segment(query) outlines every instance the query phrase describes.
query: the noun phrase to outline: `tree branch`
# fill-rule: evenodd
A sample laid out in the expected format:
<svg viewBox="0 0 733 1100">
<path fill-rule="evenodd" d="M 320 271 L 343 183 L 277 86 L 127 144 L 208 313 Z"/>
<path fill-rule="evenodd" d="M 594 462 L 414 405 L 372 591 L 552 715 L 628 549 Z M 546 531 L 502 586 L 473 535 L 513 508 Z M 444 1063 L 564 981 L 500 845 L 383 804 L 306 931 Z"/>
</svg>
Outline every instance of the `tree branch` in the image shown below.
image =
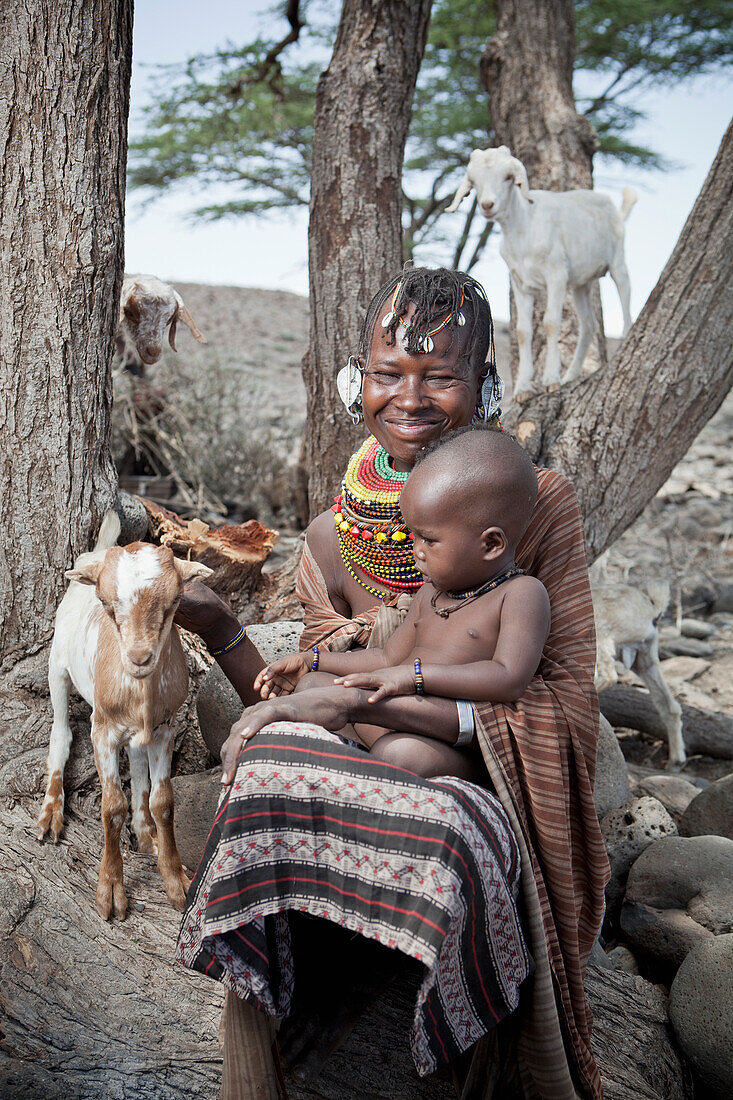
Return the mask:
<svg viewBox="0 0 733 1100">
<path fill-rule="evenodd" d="M 234 82 L 227 90 L 227 94 L 237 100 L 245 87 L 259 83 L 263 83 L 268 85 L 277 99 L 284 99 L 284 94 L 279 84 L 282 74 L 282 67 L 279 60 L 279 55 L 291 44 L 298 40 L 301 30 L 305 24 L 300 17 L 299 0 L 287 0 L 285 16 L 291 28 L 287 35 L 279 42 L 273 45 L 253 73 Z"/>
</svg>

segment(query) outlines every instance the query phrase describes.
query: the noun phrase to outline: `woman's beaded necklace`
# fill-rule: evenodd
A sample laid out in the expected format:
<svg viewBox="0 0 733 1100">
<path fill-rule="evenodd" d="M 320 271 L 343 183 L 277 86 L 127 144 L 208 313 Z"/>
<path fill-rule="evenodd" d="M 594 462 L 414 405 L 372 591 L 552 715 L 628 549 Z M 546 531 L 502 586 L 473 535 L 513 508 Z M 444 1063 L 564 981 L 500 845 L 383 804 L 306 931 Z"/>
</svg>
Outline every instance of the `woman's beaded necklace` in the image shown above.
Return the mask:
<svg viewBox="0 0 733 1100">
<path fill-rule="evenodd" d="M 348 573 L 364 588 L 379 599 L 384 599 L 387 594 L 364 582 L 355 571 L 354 566 L 391 591 L 410 592 L 417 590 L 423 583 L 423 577 L 415 564 L 412 552 L 412 534 L 408 531 L 399 508 L 399 496 L 409 473 L 393 470 L 388 454 L 373 436 L 368 438 L 350 460 L 342 484 L 342 490 L 332 509 L 338 534 L 340 554 Z"/>
</svg>

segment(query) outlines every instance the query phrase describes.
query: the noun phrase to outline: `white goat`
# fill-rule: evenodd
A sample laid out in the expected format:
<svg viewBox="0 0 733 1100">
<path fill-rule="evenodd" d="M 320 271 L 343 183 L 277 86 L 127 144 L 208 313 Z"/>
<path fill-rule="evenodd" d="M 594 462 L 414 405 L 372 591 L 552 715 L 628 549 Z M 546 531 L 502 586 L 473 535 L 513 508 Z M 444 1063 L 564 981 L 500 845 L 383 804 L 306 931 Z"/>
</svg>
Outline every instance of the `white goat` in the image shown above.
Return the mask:
<svg viewBox="0 0 733 1100">
<path fill-rule="evenodd" d="M 197 326 L 179 294 L 169 285 L 151 275 L 126 275 L 123 281 L 120 302 L 119 324 L 116 339 L 118 351 L 126 368 L 134 375 L 142 377 L 146 366 L 155 364 L 161 356 L 166 327 L 170 326 L 168 336 L 171 348 L 176 351 L 175 336 L 178 320 L 187 325 L 195 339 L 202 344 L 207 342 Z"/>
<path fill-rule="evenodd" d="M 579 378 L 593 334 L 594 320 L 591 292 L 594 283 L 609 271 L 617 287 L 622 306 L 624 336 L 630 327 L 630 283 L 624 257 L 624 223 L 638 196 L 630 189 L 625 187 L 620 212 L 608 197 L 585 189 L 557 193 L 529 189 L 526 170 L 505 145 L 495 149 L 472 151 L 467 169 L 448 211 L 455 210 L 474 187 L 480 208 L 487 220 L 498 222 L 502 229 L 501 254 L 510 269 L 510 279 L 516 305 L 519 366 L 515 387 L 516 400 L 525 400 L 531 392 L 533 377 L 532 346 L 533 305 L 537 292 L 546 292 L 547 302 L 543 321 L 546 335 L 546 358 L 543 381 L 548 390 L 560 385 L 559 329 L 567 288 L 571 287 L 579 322 L 579 337 L 572 362 L 565 373 L 564 382 Z"/>
<path fill-rule="evenodd" d="M 56 844 L 62 831 L 64 803 L 63 774 L 72 739 L 68 716 L 69 691 L 72 684 L 92 707 L 92 737 L 96 765 L 101 784 L 104 848 L 96 895 L 97 909 L 102 917 L 124 919 L 128 906 L 123 884 L 120 833 L 128 808 L 119 779 L 119 751 L 124 744 L 129 755 L 133 809 L 132 822 L 140 851 L 156 855 L 168 898 L 177 909 L 183 910 L 188 883 L 175 843 L 173 793 L 170 778 L 173 738 L 169 723 L 187 695 L 189 673 L 173 618 L 186 580 L 212 573 L 205 565 L 174 559 L 171 549 L 138 542 L 123 548 L 115 545 L 121 526 L 114 512 L 105 517 L 94 551 L 83 555 L 66 575 L 72 582 L 58 609 L 49 662 L 49 683 L 54 716 L 47 764 L 48 783 L 36 833 L 40 841 L 48 832 Z"/>
<path fill-rule="evenodd" d="M 662 582 L 648 582 L 644 591 L 634 586 L 618 583 L 592 584 L 592 590 L 597 640 L 595 685 L 598 692 L 618 681 L 615 663 L 617 657 L 640 678 L 648 689 L 653 703 L 661 718 L 668 737 L 668 770 L 679 770 L 686 760 L 682 731 L 681 708 L 665 681 L 660 667 L 656 621 L 668 605 L 670 593 L 669 586 Z"/>
</svg>

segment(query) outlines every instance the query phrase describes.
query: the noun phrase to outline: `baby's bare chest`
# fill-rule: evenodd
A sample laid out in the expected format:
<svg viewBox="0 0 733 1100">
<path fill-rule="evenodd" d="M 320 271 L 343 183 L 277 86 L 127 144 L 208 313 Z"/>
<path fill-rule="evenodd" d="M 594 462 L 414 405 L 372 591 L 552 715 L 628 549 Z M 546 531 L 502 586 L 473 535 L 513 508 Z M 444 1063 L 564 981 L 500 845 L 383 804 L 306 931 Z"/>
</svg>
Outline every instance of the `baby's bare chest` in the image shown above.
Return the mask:
<svg viewBox="0 0 733 1100">
<path fill-rule="evenodd" d="M 466 605 L 459 605 L 447 615 L 439 615 L 427 600 L 414 624 L 414 656 L 440 663 L 468 663 L 492 658 L 498 637 L 501 603 L 499 599 L 492 600 L 487 598 L 475 601 Z"/>
</svg>

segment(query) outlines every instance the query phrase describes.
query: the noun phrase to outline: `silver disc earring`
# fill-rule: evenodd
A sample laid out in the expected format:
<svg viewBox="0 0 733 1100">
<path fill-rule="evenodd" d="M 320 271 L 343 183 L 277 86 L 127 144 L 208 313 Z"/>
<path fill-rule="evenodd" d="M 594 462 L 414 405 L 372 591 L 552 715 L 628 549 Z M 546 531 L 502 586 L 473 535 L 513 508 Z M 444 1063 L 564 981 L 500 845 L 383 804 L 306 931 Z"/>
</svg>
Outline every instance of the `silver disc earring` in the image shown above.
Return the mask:
<svg viewBox="0 0 733 1100">
<path fill-rule="evenodd" d="M 475 422 L 487 422 L 498 416 L 501 411 L 500 406 L 505 390 L 505 383 L 498 374 L 489 374 L 482 384 L 481 397 L 482 404 L 478 406 L 474 418 Z"/>
<path fill-rule="evenodd" d="M 338 393 L 352 421 L 356 425 L 362 422 L 363 418 L 361 403 L 361 398 L 363 382 L 363 375 L 356 356 L 350 356 L 345 366 L 338 372 L 336 382 Z"/>
</svg>

